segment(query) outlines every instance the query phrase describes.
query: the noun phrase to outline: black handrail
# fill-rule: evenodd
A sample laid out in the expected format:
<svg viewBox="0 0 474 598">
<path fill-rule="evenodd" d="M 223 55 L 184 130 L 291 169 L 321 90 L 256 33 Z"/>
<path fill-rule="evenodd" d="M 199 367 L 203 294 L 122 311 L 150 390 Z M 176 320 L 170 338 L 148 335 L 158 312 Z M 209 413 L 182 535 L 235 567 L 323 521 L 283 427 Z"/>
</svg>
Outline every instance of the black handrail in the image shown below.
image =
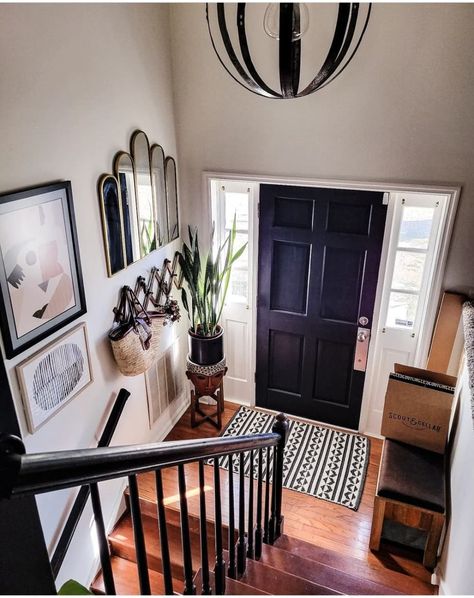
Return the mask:
<svg viewBox="0 0 474 598">
<path fill-rule="evenodd" d="M 267 449 L 267 478 L 265 502 L 265 542 L 272 543 L 282 534 L 283 518 L 281 511 L 283 478 L 283 452 L 290 423 L 282 413 L 275 418 L 271 433 L 236 437 L 225 437 L 108 448 L 84 449 L 26 455 L 22 441 L 16 436 L 0 434 L 0 497 L 9 498 L 32 493 L 36 494 L 76 486 L 89 485 L 97 527 L 104 584 L 107 594 L 113 594 L 115 590 L 109 550 L 102 513 L 97 482 L 128 476 L 130 485 L 131 512 L 133 523 L 137 564 L 142 595 L 151 593 L 136 474 L 153 470 L 156 474 L 158 507 L 165 587 L 172 592 L 172 582 L 160 470 L 178 465 L 183 562 L 185 578 L 184 594 L 196 594 L 193 576 L 193 566 L 190 541 L 186 487 L 184 464 L 196 461 L 200 463 L 200 487 L 202 495 L 203 483 L 203 460 L 212 459 L 214 466 L 214 494 L 216 561 L 214 569 L 215 594 L 224 594 L 226 564 L 224 560 L 221 509 L 219 458 L 224 456 L 239 455 L 239 537 L 237 541 L 237 575 L 242 575 L 246 569 L 246 559 L 254 555 L 253 549 L 248 556 L 244 498 L 244 455 L 250 451 L 251 473 L 250 484 L 253 485 L 253 451 L 258 450 L 259 460 L 263 455 L 263 449 Z M 253 537 L 254 531 L 253 501 L 254 495 L 251 490 L 250 496 L 248 533 Z M 270 514 L 268 488 L 270 467 L 273 479 Z M 262 501 L 263 473 L 260 466 L 258 500 Z M 205 591 L 210 591 L 207 573 L 202 580 Z M 229 470 L 229 491 L 233 493 L 232 474 Z M 201 521 L 201 535 L 205 534 L 205 522 Z M 259 505 L 257 519 L 261 517 L 263 507 Z M 205 517 L 205 509 L 201 503 L 201 518 Z M 229 545 L 234 541 L 233 524 Z M 232 563 L 228 572 L 233 573 Z M 272 464 L 268 458 L 273 455 Z M 203 566 L 207 569 L 205 557 Z"/>
<path fill-rule="evenodd" d="M 277 446 L 281 438 L 278 433 L 265 433 L 267 434 L 167 442 L 105 448 L 70 450 L 31 454 L 24 454 L 21 449 L 22 441 L 17 437 L 5 434 L 0 435 L 0 460 L 1 470 L 5 473 L 0 484 L 0 495 L 7 498 L 12 496 L 43 493 L 90 483 L 94 483 L 194 461 L 203 458 L 208 458 L 243 452 L 250 449 Z"/>
<path fill-rule="evenodd" d="M 59 572 L 86 504 L 90 493 L 90 485 L 85 485 L 80 488 L 51 559 L 51 568 L 55 580 Z M 130 395 L 128 390 L 122 388 L 119 392 L 101 436 L 98 443 L 98 447 L 105 447 L 109 446 L 126 403 Z"/>
</svg>

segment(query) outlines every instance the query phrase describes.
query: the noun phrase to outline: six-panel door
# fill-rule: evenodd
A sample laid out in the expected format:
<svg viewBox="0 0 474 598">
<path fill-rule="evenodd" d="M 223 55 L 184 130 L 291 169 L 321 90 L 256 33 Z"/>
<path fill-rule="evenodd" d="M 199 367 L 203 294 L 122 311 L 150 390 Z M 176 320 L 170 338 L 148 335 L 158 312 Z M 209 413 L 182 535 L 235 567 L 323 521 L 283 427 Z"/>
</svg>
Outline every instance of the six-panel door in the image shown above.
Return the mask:
<svg viewBox="0 0 474 598">
<path fill-rule="evenodd" d="M 363 362 L 355 363 L 357 343 L 361 343 L 358 359 L 367 351 L 372 320 L 386 213 L 386 207 L 383 203 L 383 193 L 335 189 L 261 185 L 260 196 L 256 396 L 256 405 L 354 429 L 358 426 L 365 374 Z"/>
</svg>

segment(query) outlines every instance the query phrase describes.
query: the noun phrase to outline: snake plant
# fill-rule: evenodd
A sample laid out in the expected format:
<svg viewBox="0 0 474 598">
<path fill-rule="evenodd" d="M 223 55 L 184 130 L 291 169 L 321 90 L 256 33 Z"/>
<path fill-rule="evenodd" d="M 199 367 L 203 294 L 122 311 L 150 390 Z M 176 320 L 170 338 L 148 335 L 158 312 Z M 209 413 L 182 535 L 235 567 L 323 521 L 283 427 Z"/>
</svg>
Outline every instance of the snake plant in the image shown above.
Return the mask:
<svg viewBox="0 0 474 598">
<path fill-rule="evenodd" d="M 186 309 L 191 325 L 190 331 L 198 335 L 208 337 L 216 335 L 218 325 L 222 312 L 229 285 L 232 266 L 245 250 L 247 243 L 234 252 L 234 246 L 236 234 L 236 217 L 234 216 L 232 228 L 221 245 L 213 252 L 214 226 L 211 235 L 210 248 L 206 256 L 201 257 L 199 248 L 198 231 L 188 226 L 189 244 L 183 243 L 182 251 L 179 255 L 179 262 L 187 288 L 183 286 L 181 295 L 184 308 Z"/>
</svg>

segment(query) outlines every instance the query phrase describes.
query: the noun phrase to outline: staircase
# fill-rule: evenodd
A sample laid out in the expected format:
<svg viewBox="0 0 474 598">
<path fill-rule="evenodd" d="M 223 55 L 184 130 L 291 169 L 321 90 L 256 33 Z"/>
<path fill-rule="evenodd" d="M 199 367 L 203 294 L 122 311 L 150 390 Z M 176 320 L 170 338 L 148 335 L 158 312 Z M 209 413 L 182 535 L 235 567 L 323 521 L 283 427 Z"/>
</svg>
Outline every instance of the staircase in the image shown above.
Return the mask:
<svg viewBox="0 0 474 598">
<path fill-rule="evenodd" d="M 245 573 L 236 579 L 226 576 L 225 593 L 232 595 L 255 595 L 264 594 L 287 595 L 323 595 L 340 594 L 357 595 L 434 594 L 437 587 L 396 570 L 372 566 L 358 559 L 348 557 L 283 534 L 273 545 L 263 544 L 260 560 L 247 558 Z M 132 519 L 128 509 L 109 536 L 112 567 L 117 594 L 140 595 Z M 156 501 L 147 490 L 147 474 L 139 476 L 141 517 L 145 539 L 147 560 L 152 594 L 165 594 Z M 175 593 L 182 593 L 184 584 L 183 559 L 179 505 L 174 504 L 172 495 L 165 508 L 173 588 Z M 197 501 L 194 505 L 192 493 L 188 491 L 190 541 L 194 584 L 197 594 L 203 594 L 203 585 L 200 548 L 200 522 Z M 211 512 L 207 519 L 207 545 L 210 567 L 210 585 L 214 588 L 213 565 L 215 558 L 215 544 L 214 523 Z M 100 571 L 90 588 L 97 594 L 105 594 L 103 575 Z M 229 563 L 229 527 L 223 523 L 224 560 Z M 212 474 L 212 467 L 206 466 L 207 474 Z M 168 481 L 168 486 L 173 493 L 175 487 Z M 129 504 L 130 495 L 127 489 L 126 497 Z M 234 541 L 238 540 L 236 531 Z"/>
<path fill-rule="evenodd" d="M 102 569 L 92 584 L 92 590 L 98 594 L 239 594 L 322 595 L 433 594 L 437 588 L 429 584 L 429 574 L 425 569 L 422 576 L 414 577 L 409 560 L 379 554 L 364 560 L 342 555 L 335 549 L 322 548 L 283 533 L 284 515 L 282 511 L 283 474 L 283 453 L 288 432 L 288 420 L 282 413 L 275 417 L 271 433 L 232 437 L 200 438 L 142 445 L 26 454 L 21 438 L 8 434 L 0 435 L 0 496 L 13 500 L 23 496 L 77 487 L 81 489 L 66 527 L 68 541 L 60 542 L 61 554 L 52 564 L 57 571 L 90 493 Z M 102 511 L 100 485 L 103 481 L 128 477 L 127 509 L 110 535 L 106 534 Z M 230 464 L 227 473 L 219 466 L 222 457 Z M 53 588 L 52 570 L 43 573 L 50 576 Z M 249 454 L 249 463 L 245 466 L 245 454 Z M 340 529 L 345 529 L 343 516 Z"/>
</svg>

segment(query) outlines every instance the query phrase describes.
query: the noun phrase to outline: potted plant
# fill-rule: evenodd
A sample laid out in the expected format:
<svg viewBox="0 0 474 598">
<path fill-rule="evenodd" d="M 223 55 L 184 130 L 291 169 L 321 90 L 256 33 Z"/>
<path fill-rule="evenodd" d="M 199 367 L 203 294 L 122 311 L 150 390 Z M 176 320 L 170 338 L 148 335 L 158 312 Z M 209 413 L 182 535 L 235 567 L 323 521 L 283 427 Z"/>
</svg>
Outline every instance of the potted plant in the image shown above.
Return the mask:
<svg viewBox="0 0 474 598">
<path fill-rule="evenodd" d="M 211 234 L 210 248 L 206 256 L 201 257 L 199 246 L 197 229 L 188 228 L 189 238 L 189 247 L 185 242 L 179 257 L 179 262 L 187 288 L 182 287 L 182 301 L 191 325 L 189 329 L 189 359 L 194 363 L 205 366 L 211 365 L 221 362 L 224 358 L 223 338 L 224 330 L 219 324 L 230 280 L 232 265 L 242 255 L 247 243 L 234 252 L 234 245 L 236 233 L 236 220 L 235 215 L 232 228 L 219 248 L 213 250 L 214 227 Z"/>
</svg>

